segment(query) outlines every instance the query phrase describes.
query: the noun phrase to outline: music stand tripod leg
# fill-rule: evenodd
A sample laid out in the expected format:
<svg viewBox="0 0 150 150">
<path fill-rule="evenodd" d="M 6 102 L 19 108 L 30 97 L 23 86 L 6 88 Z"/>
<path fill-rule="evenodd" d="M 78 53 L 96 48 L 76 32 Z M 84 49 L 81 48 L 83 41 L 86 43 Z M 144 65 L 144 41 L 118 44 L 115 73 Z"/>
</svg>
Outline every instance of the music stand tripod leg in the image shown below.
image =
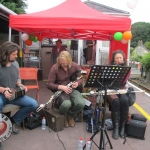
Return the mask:
<svg viewBox="0 0 150 150">
<path fill-rule="evenodd" d="M 101 131 L 100 138 L 100 142 L 99 149 L 101 150 L 105 150 L 106 148 L 105 143 L 105 139 L 104 132 L 109 143 L 111 149 L 113 149 L 113 148 L 108 135 L 106 130 L 105 121 L 106 108 L 107 94 L 107 87 L 104 87 L 105 91 L 104 102 L 104 107 L 102 109 L 102 117 L 103 115 L 102 122 Z"/>
<path fill-rule="evenodd" d="M 110 146 L 111 149 L 113 149 L 112 145 L 106 130 L 105 123 L 106 106 L 106 102 L 107 98 L 108 97 L 104 96 L 104 107 L 103 107 L 99 104 L 100 102 L 100 99 L 98 104 L 97 102 L 97 109 L 99 109 L 99 113 L 97 119 L 97 123 L 96 125 L 100 126 L 99 129 L 97 129 L 91 137 L 90 140 L 97 146 L 99 150 L 106 150 L 105 137 L 106 134 L 106 137 Z M 93 139 L 94 139 L 95 135 L 99 132 L 101 132 L 100 135 L 100 139 L 99 146 L 95 143 Z M 101 126 L 100 123 L 100 114 L 102 111 L 102 115 L 103 117 L 101 122 Z M 86 145 L 84 145 L 83 149 L 85 149 Z M 107 90 L 104 92 L 106 92 L 105 94 L 107 95 Z"/>
</svg>

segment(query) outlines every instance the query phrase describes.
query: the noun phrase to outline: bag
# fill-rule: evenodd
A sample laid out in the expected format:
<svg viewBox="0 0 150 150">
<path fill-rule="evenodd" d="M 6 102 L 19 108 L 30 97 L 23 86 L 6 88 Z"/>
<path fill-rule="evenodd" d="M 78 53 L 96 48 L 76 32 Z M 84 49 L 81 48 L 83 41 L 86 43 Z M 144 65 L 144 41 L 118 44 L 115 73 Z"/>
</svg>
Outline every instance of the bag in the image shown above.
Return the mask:
<svg viewBox="0 0 150 150">
<path fill-rule="evenodd" d="M 131 106 L 135 103 L 136 99 L 135 91 L 134 93 L 130 93 L 135 90 L 132 88 L 134 87 L 129 87 L 127 93 L 126 94 L 128 98 L 129 106 Z"/>
<path fill-rule="evenodd" d="M 54 100 L 54 108 L 59 109 L 59 107 L 62 103 L 64 100 L 70 100 L 71 99 L 70 96 L 71 95 L 69 95 L 64 92 L 63 91 L 60 95 L 59 97 L 58 95 L 58 98 Z"/>
<path fill-rule="evenodd" d="M 136 120 L 130 119 L 132 120 L 127 121 L 126 129 L 126 133 L 128 137 L 133 137 L 138 138 L 144 140 L 145 138 L 144 139 L 145 131 L 147 126 L 146 122 L 141 121 L 137 120 Z"/>
<path fill-rule="evenodd" d="M 32 112 L 33 113 L 28 114 L 30 115 L 26 117 L 25 122 L 25 127 L 26 127 L 31 130 L 36 128 L 40 126 L 41 126 L 42 120 L 41 116 L 36 114 Z"/>
<path fill-rule="evenodd" d="M 132 114 L 131 117 L 131 119 L 137 120 L 145 122 L 147 121 L 147 117 L 146 119 L 143 115 L 137 114 Z"/>
</svg>

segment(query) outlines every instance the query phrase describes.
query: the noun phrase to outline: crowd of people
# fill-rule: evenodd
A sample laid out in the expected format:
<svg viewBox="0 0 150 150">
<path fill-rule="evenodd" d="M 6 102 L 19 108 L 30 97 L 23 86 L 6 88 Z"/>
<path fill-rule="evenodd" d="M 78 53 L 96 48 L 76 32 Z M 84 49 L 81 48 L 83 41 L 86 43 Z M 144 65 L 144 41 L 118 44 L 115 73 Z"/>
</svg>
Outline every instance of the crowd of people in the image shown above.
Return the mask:
<svg viewBox="0 0 150 150">
<path fill-rule="evenodd" d="M 60 95 L 55 102 L 55 106 L 59 111 L 59 113 L 65 115 L 64 123 L 64 127 L 75 127 L 75 122 L 74 117 L 84 108 L 85 102 L 78 88 L 82 86 L 82 79 L 75 80 L 71 86 L 66 86 L 70 81 L 71 75 L 81 70 L 80 66 L 76 63 L 72 61 L 72 57 L 68 51 L 62 46 L 62 42 L 60 39 L 56 41 L 56 47 L 53 48 L 52 52 L 52 56 L 51 63 L 53 64 L 49 72 L 47 88 L 54 92 L 60 90 L 64 93 Z M 22 123 L 22 122 L 28 115 L 30 113 L 38 108 L 38 104 L 36 100 L 26 95 L 20 97 L 10 101 L 12 94 L 11 88 L 15 88 L 19 86 L 24 86 L 26 93 L 28 89 L 21 83 L 19 72 L 19 66 L 16 60 L 20 49 L 18 45 L 12 42 L 4 42 L 0 47 L 0 113 L 2 113 L 2 108 L 7 104 L 14 104 L 22 107 L 10 118 L 13 127 L 12 134 L 19 134 L 19 131 L 16 126 Z M 116 139 L 120 138 L 125 138 L 125 124 L 127 120 L 128 116 L 129 107 L 127 95 L 123 94 L 108 96 L 108 102 L 110 107 L 113 126 L 112 138 Z M 110 65 L 116 65 L 127 66 L 127 63 L 124 52 L 121 50 L 116 50 L 112 55 L 112 60 L 110 61 Z M 96 41 L 92 40 L 87 42 L 87 49 L 86 60 L 88 64 L 94 64 L 95 60 L 96 50 L 95 52 Z"/>
</svg>

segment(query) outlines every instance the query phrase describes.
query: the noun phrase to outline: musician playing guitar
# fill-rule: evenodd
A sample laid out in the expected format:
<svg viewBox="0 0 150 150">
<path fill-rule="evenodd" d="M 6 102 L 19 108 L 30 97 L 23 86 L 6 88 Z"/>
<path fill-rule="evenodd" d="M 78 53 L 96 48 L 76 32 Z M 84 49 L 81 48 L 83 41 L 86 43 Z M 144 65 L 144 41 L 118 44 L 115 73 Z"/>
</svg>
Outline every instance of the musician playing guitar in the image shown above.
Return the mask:
<svg viewBox="0 0 150 150">
<path fill-rule="evenodd" d="M 53 65 L 50 71 L 48 79 L 48 83 L 47 88 L 53 91 L 55 91 L 59 90 L 63 91 L 61 95 L 58 97 L 56 102 L 55 107 L 59 109 L 59 113 L 65 115 L 64 126 L 67 127 L 74 127 L 75 125 L 74 116 L 76 116 L 78 112 L 82 110 L 85 105 L 84 99 L 78 90 L 75 89 L 79 87 L 82 85 L 82 79 L 79 80 L 74 82 L 71 87 L 67 86 L 67 85 L 70 81 L 70 77 L 72 74 L 80 69 L 79 65 L 73 62 L 72 63 L 72 59 L 70 53 L 66 51 L 62 51 L 59 55 L 57 59 L 57 61 L 55 65 Z"/>
<path fill-rule="evenodd" d="M 109 105 L 111 108 L 111 114 L 113 126 L 113 131 L 112 136 L 114 139 L 118 139 L 120 135 L 121 138 L 125 138 L 125 124 L 127 120 L 128 116 L 129 107 L 129 103 L 128 98 L 126 94 L 118 94 L 116 95 L 112 95 L 108 96 L 108 99 Z M 110 63 L 110 65 L 114 65 L 127 66 L 127 63 L 124 52 L 121 50 L 115 50 L 112 55 L 112 59 Z M 129 77 L 129 74 L 126 79 L 126 81 Z M 125 82 L 124 85 L 122 86 L 125 86 Z M 120 128 L 119 126 L 120 124 Z"/>
</svg>

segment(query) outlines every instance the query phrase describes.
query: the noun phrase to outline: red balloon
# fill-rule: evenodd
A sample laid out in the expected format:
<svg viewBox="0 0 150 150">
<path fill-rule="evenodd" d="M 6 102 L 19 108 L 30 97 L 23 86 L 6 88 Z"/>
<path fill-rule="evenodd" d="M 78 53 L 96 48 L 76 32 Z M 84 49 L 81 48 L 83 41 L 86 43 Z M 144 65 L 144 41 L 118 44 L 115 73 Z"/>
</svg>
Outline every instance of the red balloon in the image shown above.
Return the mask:
<svg viewBox="0 0 150 150">
<path fill-rule="evenodd" d="M 123 33 L 123 39 L 128 41 L 129 40 L 132 38 L 132 33 L 129 31 L 127 31 Z"/>
<path fill-rule="evenodd" d="M 32 45 L 32 41 L 28 39 L 25 41 L 25 42 L 27 46 L 31 46 Z"/>
<path fill-rule="evenodd" d="M 43 40 L 43 37 L 42 36 L 38 36 L 38 40 L 41 41 Z"/>
</svg>

